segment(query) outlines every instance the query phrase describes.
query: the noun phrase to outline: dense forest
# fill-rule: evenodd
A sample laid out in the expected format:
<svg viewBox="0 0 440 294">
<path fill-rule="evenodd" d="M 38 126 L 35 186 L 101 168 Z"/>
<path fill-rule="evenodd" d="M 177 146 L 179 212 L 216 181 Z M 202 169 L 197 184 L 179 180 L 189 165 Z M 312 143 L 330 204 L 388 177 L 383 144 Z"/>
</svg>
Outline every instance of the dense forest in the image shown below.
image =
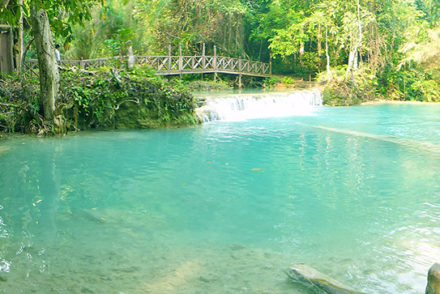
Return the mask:
<svg viewBox="0 0 440 294">
<path fill-rule="evenodd" d="M 136 54 L 165 53 L 170 42 L 174 47 L 182 43 L 187 53 L 200 52 L 202 43 L 206 43 L 210 49 L 214 43 L 221 52 L 232 56 L 240 56 L 265 61 L 272 60 L 275 73 L 291 75 L 305 79 L 333 80 L 334 88 L 346 96 L 353 96 L 353 86 L 365 95 L 381 95 L 390 99 L 436 101 L 440 99 L 440 1 L 432 0 L 348 0 L 339 1 L 329 0 L 300 1 L 292 0 L 181 0 L 119 1 L 112 0 L 96 4 L 91 10 L 91 17 L 87 22 L 73 26 L 68 37 L 58 38 L 58 42 L 63 43 L 68 57 L 77 59 L 125 54 L 128 47 L 132 46 Z"/>
<path fill-rule="evenodd" d="M 429 101 L 440 101 L 440 0 L 311 0 L 307 1 L 289 0 L 150 0 L 54 1 L 2 0 L 0 8 L 0 22 L 13 26 L 20 58 L 16 60 L 20 70 L 21 59 L 38 57 L 40 74 L 40 107 L 44 109 L 44 117 L 52 119 L 59 82 L 52 52 L 55 43 L 60 45 L 62 57 L 70 59 L 84 59 L 127 55 L 129 48 L 136 55 L 165 54 L 170 43 L 175 51 L 181 44 L 185 54 L 199 54 L 204 43 L 210 51 L 215 44 L 219 53 L 229 56 L 272 62 L 274 74 L 291 76 L 297 79 L 315 81 L 325 86 L 324 93 L 325 102 L 330 105 L 349 105 L 368 100 L 381 99 Z M 47 16 L 48 26 L 41 20 Z"/>
</svg>

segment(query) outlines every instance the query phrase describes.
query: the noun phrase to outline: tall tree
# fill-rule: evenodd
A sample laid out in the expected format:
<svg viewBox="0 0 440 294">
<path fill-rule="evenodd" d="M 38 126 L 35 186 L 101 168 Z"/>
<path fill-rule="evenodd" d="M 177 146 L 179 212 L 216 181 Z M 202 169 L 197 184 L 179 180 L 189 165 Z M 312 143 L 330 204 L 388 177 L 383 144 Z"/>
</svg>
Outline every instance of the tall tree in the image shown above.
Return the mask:
<svg viewBox="0 0 440 294">
<path fill-rule="evenodd" d="M 44 117 L 49 120 L 53 118 L 55 109 L 55 103 L 58 92 L 58 70 L 55 58 L 55 50 L 52 35 L 58 35 L 69 40 L 71 33 L 71 25 L 82 21 L 90 16 L 89 10 L 94 0 L 8 0 L 1 3 L 0 8 L 0 20 L 4 21 L 15 28 L 17 32 L 18 46 L 18 57 L 22 55 L 23 24 L 25 18 L 27 23 L 32 23 L 31 35 L 33 35 L 35 47 L 37 52 L 39 69 L 40 83 L 40 105 L 42 106 Z M 20 68 L 21 58 L 16 58 L 18 70 Z"/>
<path fill-rule="evenodd" d="M 89 12 L 91 1 L 70 0 L 28 0 L 27 4 L 30 6 L 30 16 L 32 24 L 32 31 L 38 58 L 40 82 L 40 103 L 43 107 L 44 115 L 45 119 L 51 120 L 54 116 L 55 104 L 58 95 L 59 79 L 58 67 L 55 56 L 55 50 L 54 43 L 52 39 L 52 31 L 67 38 L 71 30 L 70 25 L 77 22 L 80 22 L 90 15 Z"/>
<path fill-rule="evenodd" d="M 59 78 L 58 68 L 55 56 L 55 49 L 53 41 L 47 13 L 39 4 L 38 1 L 33 1 L 31 5 L 31 9 L 32 29 L 34 37 L 38 58 L 40 85 L 40 103 L 43 107 L 44 113 L 44 117 L 49 120 L 53 119 L 55 108 L 55 102 L 58 96 Z"/>
</svg>

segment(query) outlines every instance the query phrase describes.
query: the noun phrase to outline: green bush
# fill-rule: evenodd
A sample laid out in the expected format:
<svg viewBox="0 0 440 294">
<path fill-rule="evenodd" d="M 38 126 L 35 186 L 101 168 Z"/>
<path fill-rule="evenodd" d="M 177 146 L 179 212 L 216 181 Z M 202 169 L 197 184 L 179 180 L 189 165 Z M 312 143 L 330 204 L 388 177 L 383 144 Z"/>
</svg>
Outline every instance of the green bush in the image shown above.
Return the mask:
<svg viewBox="0 0 440 294">
<path fill-rule="evenodd" d="M 81 129 L 138 128 L 147 128 L 169 126 L 177 126 L 197 123 L 194 114 L 195 106 L 193 96 L 186 90 L 184 86 L 175 81 L 168 82 L 154 75 L 147 69 L 138 68 L 128 71 L 111 72 L 107 67 L 86 72 L 82 71 L 65 71 L 60 74 L 60 94 L 56 104 L 55 121 L 44 121 L 38 100 L 39 90 L 38 81 L 34 79 L 19 81 L 18 78 L 4 77 L 0 78 L 0 131 L 7 132 L 38 133 L 59 133 Z"/>
<path fill-rule="evenodd" d="M 285 76 L 281 79 L 281 83 L 285 84 L 287 86 L 293 86 L 295 82 L 295 81 L 292 77 L 286 76 Z"/>
<path fill-rule="evenodd" d="M 332 79 L 329 83 L 327 80 L 327 73 L 323 72 L 318 76 L 318 80 L 322 82 L 327 82 L 324 88 L 323 95 L 323 102 L 325 105 L 336 106 L 343 106 L 356 105 L 368 101 L 374 100 L 382 97 L 377 90 L 377 79 L 368 68 L 362 68 L 355 72 L 353 79 L 350 77 L 346 78 L 346 67 L 337 67 L 332 72 Z"/>
<path fill-rule="evenodd" d="M 211 91 L 231 90 L 233 88 L 227 83 L 229 82 L 219 80 L 215 82 L 213 81 L 207 81 L 195 80 L 197 81 L 192 81 L 186 84 L 186 89 L 187 89 L 192 92 Z"/>
<path fill-rule="evenodd" d="M 276 84 L 281 82 L 281 78 L 277 76 L 272 76 L 274 77 L 266 78 L 264 81 L 264 83 L 265 87 L 270 88 L 271 88 Z"/>
<path fill-rule="evenodd" d="M 434 102 L 440 102 L 440 84 L 433 80 L 420 80 L 413 83 L 412 86 L 413 91 L 417 93 L 417 97 L 421 97 L 421 101 Z"/>
</svg>

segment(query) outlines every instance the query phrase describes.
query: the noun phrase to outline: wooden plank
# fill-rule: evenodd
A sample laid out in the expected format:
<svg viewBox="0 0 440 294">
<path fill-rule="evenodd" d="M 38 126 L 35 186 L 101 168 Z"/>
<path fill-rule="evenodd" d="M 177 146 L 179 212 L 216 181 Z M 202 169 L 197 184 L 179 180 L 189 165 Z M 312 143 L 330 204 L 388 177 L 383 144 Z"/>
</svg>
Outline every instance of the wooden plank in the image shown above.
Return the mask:
<svg viewBox="0 0 440 294">
<path fill-rule="evenodd" d="M 182 70 L 190 68 L 191 69 L 192 69 L 192 65 L 194 62 L 193 57 L 189 56 L 183 56 L 182 59 Z"/>
<path fill-rule="evenodd" d="M 204 69 L 212 68 L 213 62 L 213 57 L 211 56 L 206 56 L 205 59 L 205 64 Z"/>
<path fill-rule="evenodd" d="M 158 64 L 157 71 L 161 71 L 162 69 L 162 68 L 166 67 L 165 68 L 167 67 L 165 65 L 170 63 L 169 59 L 171 58 L 169 57 L 165 57 L 164 59 L 163 57 L 161 63 L 158 59 Z"/>
<path fill-rule="evenodd" d="M 199 56 L 195 57 L 194 56 L 195 62 L 195 66 L 192 68 L 195 68 L 200 67 L 203 62 L 203 57 L 197 57 Z"/>
</svg>

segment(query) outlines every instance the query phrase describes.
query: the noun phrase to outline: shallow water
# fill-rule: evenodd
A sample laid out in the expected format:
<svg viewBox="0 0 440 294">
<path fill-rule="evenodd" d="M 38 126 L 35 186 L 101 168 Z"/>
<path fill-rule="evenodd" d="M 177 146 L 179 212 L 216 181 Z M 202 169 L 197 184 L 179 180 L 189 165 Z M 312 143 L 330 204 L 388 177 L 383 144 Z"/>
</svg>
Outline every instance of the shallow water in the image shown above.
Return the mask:
<svg viewBox="0 0 440 294">
<path fill-rule="evenodd" d="M 198 127 L 181 129 L 83 133 L 55 138 L 16 137 L 0 143 L 0 293 L 304 293 L 288 281 L 283 271 L 291 264 L 303 262 L 352 287 L 370 293 L 420 293 L 424 291 L 427 269 L 440 259 L 440 105 L 381 105 L 346 108 L 318 108 L 314 115 L 232 122 L 214 122 Z"/>
</svg>

